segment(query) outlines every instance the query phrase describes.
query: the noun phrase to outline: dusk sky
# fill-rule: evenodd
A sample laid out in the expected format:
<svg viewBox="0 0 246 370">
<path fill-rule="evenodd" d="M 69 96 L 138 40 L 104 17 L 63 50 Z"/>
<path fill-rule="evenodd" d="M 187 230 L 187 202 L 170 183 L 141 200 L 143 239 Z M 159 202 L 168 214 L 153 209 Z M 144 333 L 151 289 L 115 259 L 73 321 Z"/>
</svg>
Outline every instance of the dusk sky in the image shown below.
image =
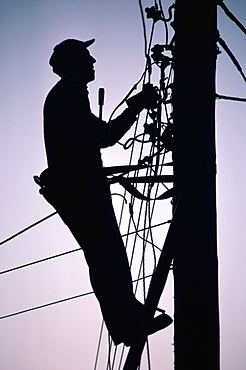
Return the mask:
<svg viewBox="0 0 246 370">
<path fill-rule="evenodd" d="M 52 71 L 48 62 L 54 46 L 68 37 L 83 40 L 95 38 L 96 42 L 89 48 L 96 61 L 96 80 L 89 85 L 92 112 L 98 114 L 97 96 L 99 87 L 104 87 L 106 92 L 103 116 L 106 121 L 115 107 L 124 97 L 141 76 L 145 65 L 143 30 L 138 0 L 48 0 L 0 0 L 0 32 L 1 75 L 0 122 L 1 126 L 0 147 L 1 190 L 0 197 L 0 242 L 55 211 L 39 194 L 32 177 L 42 172 L 47 166 L 43 139 L 42 112 L 46 95 L 59 78 Z M 245 170 L 246 114 L 246 103 L 218 100 L 216 104 L 217 158 L 217 197 L 220 310 L 221 334 L 221 370 L 246 370 L 245 334 L 246 330 L 246 222 L 246 174 Z M 0 370 L 81 370 L 94 369 L 98 341 L 102 319 L 98 304 L 94 295 L 90 295 L 0 320 Z M 67 255 L 1 275 L 0 292 L 1 299 L 0 317 L 13 313 L 92 291 L 82 251 Z M 14 239 L 0 246 L 0 271 L 5 271 L 12 268 L 78 248 L 77 244 L 66 227 L 56 215 Z M 245 82 L 221 46 L 217 64 L 217 94 L 246 98 Z M 173 326 L 149 338 L 152 369 L 173 370 Z M 245 35 L 218 6 L 218 30 L 246 73 Z M 103 155 L 104 166 L 129 163 L 129 155 L 117 144 L 113 149 L 105 149 Z M 229 9 L 246 26 L 246 0 L 224 0 Z M 160 305 L 173 317 L 172 278 L 171 273 L 166 290 L 161 299 Z M 97 369 L 106 369 L 108 350 L 108 339 L 104 329 Z M 170 202 L 165 200 L 161 204 L 154 221 L 161 222 L 170 219 Z M 166 43 L 163 22 L 157 23 L 152 45 Z M 157 244 L 162 247 L 166 230 L 155 234 Z M 154 0 L 142 0 L 143 8 L 154 6 Z M 146 352 L 143 357 L 141 369 L 148 369 Z M 166 15 L 171 2 L 163 0 L 162 5 Z M 118 196 L 113 196 L 117 215 L 119 211 Z M 149 38 L 151 22 L 145 18 Z M 152 83 L 158 84 L 158 76 L 154 74 Z M 118 188 L 112 187 L 113 192 L 118 192 Z"/>
</svg>

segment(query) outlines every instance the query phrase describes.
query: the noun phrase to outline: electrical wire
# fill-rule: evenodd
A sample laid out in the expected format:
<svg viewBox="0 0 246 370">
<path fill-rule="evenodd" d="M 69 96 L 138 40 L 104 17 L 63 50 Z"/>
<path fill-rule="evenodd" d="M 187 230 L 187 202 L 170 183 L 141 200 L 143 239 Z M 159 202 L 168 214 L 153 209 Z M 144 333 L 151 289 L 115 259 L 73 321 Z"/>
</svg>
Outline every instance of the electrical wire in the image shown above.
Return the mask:
<svg viewBox="0 0 246 370">
<path fill-rule="evenodd" d="M 53 259 L 79 251 L 83 251 L 82 250 L 81 248 L 76 248 L 78 249 L 75 249 L 68 251 L 55 255 L 48 257 L 35 261 L 28 263 L 15 267 L 5 270 L 0 272 L 0 275 L 3 274 L 11 272 L 27 267 L 43 262 Z"/>
<path fill-rule="evenodd" d="M 4 319 L 29 312 L 40 309 L 50 306 L 65 302 L 71 300 L 86 296 L 92 294 L 94 294 L 94 292 L 90 292 L 82 294 L 81 294 L 63 299 L 52 302 L 38 306 L 27 309 L 13 313 L 5 315 L 0 317 L 0 319 Z"/>
<path fill-rule="evenodd" d="M 229 48 L 224 40 L 223 40 L 219 35 L 218 40 L 219 43 L 228 55 L 235 66 L 243 78 L 244 80 L 245 83 L 246 81 L 246 77 L 242 69 L 242 68 L 234 55 Z"/>
<path fill-rule="evenodd" d="M 82 251 L 82 249 L 81 248 L 78 248 L 68 251 L 55 255 L 51 256 L 38 260 L 28 263 L 18 266 L 5 270 L 1 271 L 0 274 L 0 275 L 3 274 L 11 272 L 27 267 L 43 262 L 60 257 L 68 254 L 80 251 Z M 171 220 L 167 220 L 167 221 L 151 226 L 153 228 L 161 226 L 167 224 L 171 223 Z M 126 234 L 123 234 L 122 237 L 126 237 L 129 235 L 135 234 L 137 232 L 135 231 L 133 231 Z M 145 229 L 141 229 L 136 231 L 139 232 L 141 232 Z"/>
<path fill-rule="evenodd" d="M 246 102 L 246 98 L 234 97 L 228 96 L 217 94 L 215 95 L 217 96 L 215 96 L 217 100 L 228 100 L 242 102 Z"/>
<path fill-rule="evenodd" d="M 102 340 L 102 337 L 104 325 L 104 321 L 102 319 L 102 322 L 99 336 L 98 345 L 96 355 L 94 367 L 94 370 L 96 370 L 99 356 L 100 348 Z"/>
<path fill-rule="evenodd" d="M 130 96 L 134 90 L 136 90 L 138 86 L 143 79 L 146 73 L 147 67 L 146 68 L 139 79 L 133 86 L 125 96 L 122 100 L 114 109 L 111 114 L 109 118 L 109 121 L 111 121 L 113 116 L 117 110 L 122 106 L 120 105 L 123 105 Z"/>
<path fill-rule="evenodd" d="M 228 17 L 239 27 L 244 34 L 246 34 L 246 30 L 244 26 L 230 11 L 223 1 L 224 0 L 218 0 L 218 4 L 223 10 Z"/>
<path fill-rule="evenodd" d="M 133 211 L 130 211 L 130 216 L 132 220 L 135 230 L 135 232 L 140 239 L 146 243 L 150 243 L 152 246 L 153 247 L 159 250 L 160 251 L 162 250 L 156 245 L 151 242 L 152 241 L 147 240 L 147 238 L 143 237 L 140 235 L 138 230 L 137 229 L 136 224 L 134 220 L 133 213 Z M 149 227 L 144 227 L 143 230 L 144 231 L 151 228 L 151 226 Z"/>
<path fill-rule="evenodd" d="M 142 2 L 143 1 L 139 0 L 139 4 L 140 12 L 142 23 L 143 30 L 144 44 L 144 53 L 146 56 L 147 52 L 147 36 L 145 20 L 144 15 L 143 9 Z"/>
<path fill-rule="evenodd" d="M 164 21 L 165 33 L 165 45 L 168 45 L 168 35 L 169 37 L 168 26 L 167 21 L 165 17 L 162 5 L 161 0 L 158 1 L 159 7 L 162 15 L 163 23 Z"/>
<path fill-rule="evenodd" d="M 43 218 L 36 222 L 25 228 L 13 235 L 9 237 L 1 242 L 0 241 L 0 245 L 2 245 L 13 239 L 18 236 L 27 231 L 35 226 L 52 217 L 58 213 L 56 212 L 54 212 L 49 215 Z"/>
<path fill-rule="evenodd" d="M 84 293 L 59 300 L 51 302 L 41 305 L 30 308 L 16 312 L 9 314 L 1 316 L 0 319 L 4 319 L 8 318 L 22 314 L 36 310 L 44 308 L 61 303 L 71 300 L 87 296 L 95 293 L 92 291 Z M 153 275 L 149 275 L 144 278 L 149 278 Z M 137 282 L 137 279 L 132 282 Z M 144 279 L 142 278 L 138 279 L 140 280 Z"/>
</svg>

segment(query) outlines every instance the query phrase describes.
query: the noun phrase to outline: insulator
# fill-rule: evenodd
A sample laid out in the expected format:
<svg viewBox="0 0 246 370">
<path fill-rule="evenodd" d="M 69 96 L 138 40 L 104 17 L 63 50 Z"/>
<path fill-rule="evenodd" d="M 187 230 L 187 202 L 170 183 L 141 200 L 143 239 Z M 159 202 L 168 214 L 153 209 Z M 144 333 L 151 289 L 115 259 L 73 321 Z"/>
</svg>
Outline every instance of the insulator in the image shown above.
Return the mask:
<svg viewBox="0 0 246 370">
<path fill-rule="evenodd" d="M 151 55 L 152 59 L 156 62 L 161 62 L 163 60 L 164 56 L 163 54 L 164 50 L 164 45 L 157 44 L 155 45 L 151 48 L 152 53 Z"/>
<path fill-rule="evenodd" d="M 148 123 L 144 124 L 144 133 L 149 135 L 150 137 L 150 141 L 154 143 L 156 140 L 157 134 L 157 130 L 156 123 L 146 124 Z"/>
<path fill-rule="evenodd" d="M 172 127 L 169 123 L 166 128 L 162 134 L 160 139 L 163 144 L 164 144 L 167 151 L 172 151 L 173 149 L 173 132 Z"/>
<path fill-rule="evenodd" d="M 159 20 L 163 20 L 162 14 L 161 10 L 159 10 L 154 6 L 150 7 L 152 8 L 145 8 L 146 13 L 147 17 L 147 18 L 152 19 L 153 19 L 154 22 L 157 22 Z"/>
</svg>

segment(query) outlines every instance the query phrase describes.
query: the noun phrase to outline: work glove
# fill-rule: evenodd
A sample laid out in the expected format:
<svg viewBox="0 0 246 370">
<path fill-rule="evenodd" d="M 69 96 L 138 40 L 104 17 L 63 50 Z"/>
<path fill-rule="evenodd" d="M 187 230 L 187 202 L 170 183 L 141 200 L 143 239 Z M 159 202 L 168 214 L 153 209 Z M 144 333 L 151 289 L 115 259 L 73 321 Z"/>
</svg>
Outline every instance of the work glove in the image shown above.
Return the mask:
<svg viewBox="0 0 246 370">
<path fill-rule="evenodd" d="M 152 85 L 152 84 L 149 83 L 144 85 L 143 90 L 139 93 L 133 96 L 126 101 L 129 108 L 137 114 L 141 112 L 144 109 L 153 109 L 157 107 L 158 97 L 159 97 L 158 93 L 157 88 Z"/>
</svg>

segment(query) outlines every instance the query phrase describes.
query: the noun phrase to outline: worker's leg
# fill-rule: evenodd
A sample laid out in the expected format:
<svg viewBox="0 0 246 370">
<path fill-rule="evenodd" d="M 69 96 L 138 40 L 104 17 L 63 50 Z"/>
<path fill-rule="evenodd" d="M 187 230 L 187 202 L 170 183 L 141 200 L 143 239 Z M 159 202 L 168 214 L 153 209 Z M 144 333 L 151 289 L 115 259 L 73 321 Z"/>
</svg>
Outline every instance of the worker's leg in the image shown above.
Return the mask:
<svg viewBox="0 0 246 370">
<path fill-rule="evenodd" d="M 94 185 L 86 189 L 66 189 L 55 186 L 46 186 L 43 193 L 47 201 L 53 205 L 69 228 L 83 250 L 89 268 L 91 283 L 95 294 L 100 304 L 101 309 L 106 325 L 113 340 L 117 344 L 123 342 L 129 345 L 133 344 L 142 331 L 146 331 L 150 334 L 162 329 L 170 324 L 172 320 L 168 315 L 163 314 L 147 323 L 145 319 L 144 307 L 141 303 L 137 301 L 133 293 L 132 281 L 125 248 L 121 237 L 115 217 L 111 201 L 109 190 L 103 183 L 97 183 L 97 187 L 93 189 Z"/>
<path fill-rule="evenodd" d="M 55 207 L 62 218 L 69 228 L 83 250 L 89 268 L 91 283 L 96 296 L 99 302 L 104 319 L 108 329 L 115 343 L 131 341 L 131 336 L 139 330 L 142 324 L 143 318 L 143 307 L 135 298 L 133 292 L 132 281 L 127 256 L 116 221 L 108 189 L 102 184 L 97 184 L 97 188 L 94 192 L 91 187 L 87 193 L 72 191 L 63 194 L 59 193 L 57 188 L 53 190 L 47 186 L 44 194 L 45 198 Z"/>
</svg>

